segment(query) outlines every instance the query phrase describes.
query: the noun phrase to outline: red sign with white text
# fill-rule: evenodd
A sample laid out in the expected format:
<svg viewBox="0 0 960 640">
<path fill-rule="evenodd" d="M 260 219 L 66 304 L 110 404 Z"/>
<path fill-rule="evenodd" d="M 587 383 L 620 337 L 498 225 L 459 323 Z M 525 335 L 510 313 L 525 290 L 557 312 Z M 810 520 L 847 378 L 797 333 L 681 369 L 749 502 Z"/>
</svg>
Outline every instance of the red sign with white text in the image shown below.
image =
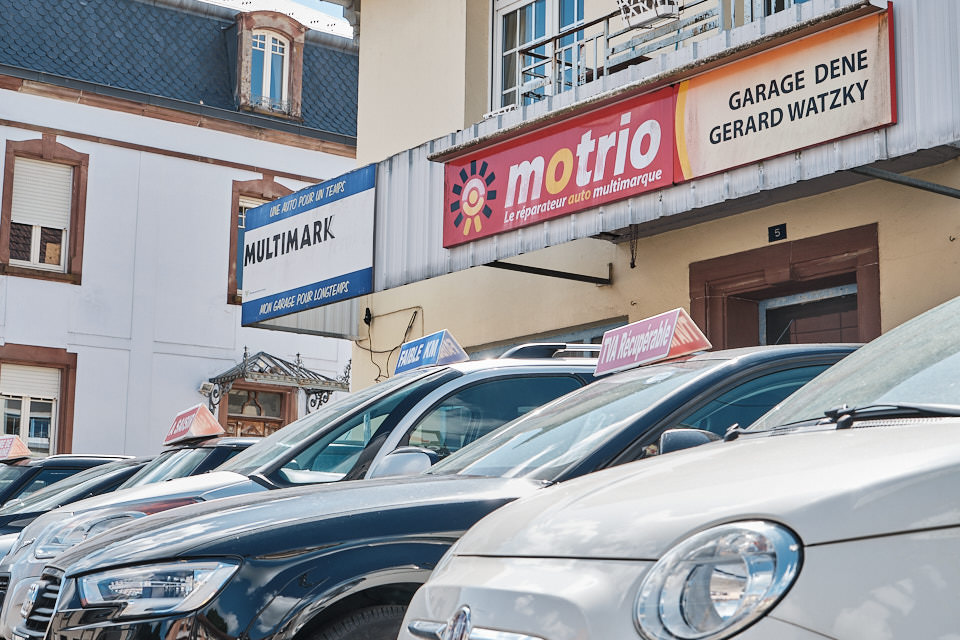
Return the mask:
<svg viewBox="0 0 960 640">
<path fill-rule="evenodd" d="M 223 428 L 209 410 L 203 404 L 199 404 L 178 414 L 175 418 L 163 441 L 163 445 L 168 445 L 188 439 L 193 438 L 213 436 L 225 433 Z"/>
<path fill-rule="evenodd" d="M 675 93 L 672 87 L 616 103 L 448 162 L 445 166 L 445 197 L 443 247 L 450 247 L 671 185 L 674 178 L 674 141 Z"/>
<path fill-rule="evenodd" d="M 595 371 L 596 376 L 628 369 L 659 360 L 676 357 L 711 348 L 711 343 L 682 307 L 605 332 Z"/>
</svg>

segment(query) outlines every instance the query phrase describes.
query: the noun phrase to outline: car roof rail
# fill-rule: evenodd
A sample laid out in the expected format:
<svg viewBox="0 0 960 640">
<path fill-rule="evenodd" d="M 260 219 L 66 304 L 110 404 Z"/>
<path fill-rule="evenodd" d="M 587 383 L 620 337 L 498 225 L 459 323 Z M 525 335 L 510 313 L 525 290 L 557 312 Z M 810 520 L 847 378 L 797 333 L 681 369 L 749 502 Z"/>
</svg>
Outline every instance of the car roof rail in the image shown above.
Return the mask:
<svg viewBox="0 0 960 640">
<path fill-rule="evenodd" d="M 575 357 L 593 358 L 598 357 L 601 345 L 584 343 L 529 343 L 516 346 L 503 353 L 499 358 L 552 358 Z"/>
</svg>

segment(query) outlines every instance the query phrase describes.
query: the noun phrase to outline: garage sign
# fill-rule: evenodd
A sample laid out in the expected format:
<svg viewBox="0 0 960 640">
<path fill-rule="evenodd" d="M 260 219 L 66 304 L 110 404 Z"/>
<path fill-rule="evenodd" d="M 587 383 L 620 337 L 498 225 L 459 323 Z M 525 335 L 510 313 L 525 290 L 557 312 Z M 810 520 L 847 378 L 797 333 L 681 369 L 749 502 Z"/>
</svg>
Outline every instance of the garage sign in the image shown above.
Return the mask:
<svg viewBox="0 0 960 640">
<path fill-rule="evenodd" d="M 425 366 L 448 364 L 469 360 L 468 355 L 448 331 L 443 330 L 406 343 L 401 346 L 396 367 L 395 374 Z"/>
<path fill-rule="evenodd" d="M 239 245 L 243 285 L 242 326 L 371 293 L 372 287 L 376 166 L 370 165 L 326 182 L 302 190 L 247 212 L 243 238 Z"/>
<path fill-rule="evenodd" d="M 599 375 L 625 370 L 655 361 L 679 356 L 711 348 L 711 344 L 683 308 L 678 308 L 604 333 L 595 373 Z"/>
<path fill-rule="evenodd" d="M 674 156 L 673 134 L 674 90 L 669 88 L 619 102 L 449 162 L 445 167 L 445 198 L 443 246 L 449 247 L 667 186 L 673 182 Z"/>
</svg>

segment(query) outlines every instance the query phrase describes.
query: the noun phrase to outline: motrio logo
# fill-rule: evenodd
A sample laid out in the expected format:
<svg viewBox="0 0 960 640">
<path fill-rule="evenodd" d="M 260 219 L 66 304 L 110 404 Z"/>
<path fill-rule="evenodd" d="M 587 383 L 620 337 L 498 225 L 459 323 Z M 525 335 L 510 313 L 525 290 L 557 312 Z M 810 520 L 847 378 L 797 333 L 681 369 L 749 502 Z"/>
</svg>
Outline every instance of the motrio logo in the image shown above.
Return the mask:
<svg viewBox="0 0 960 640">
<path fill-rule="evenodd" d="M 444 247 L 450 247 L 673 184 L 675 91 L 669 88 L 618 102 L 522 136 L 471 155 L 448 162 L 445 168 L 446 215 L 444 221 Z"/>
</svg>

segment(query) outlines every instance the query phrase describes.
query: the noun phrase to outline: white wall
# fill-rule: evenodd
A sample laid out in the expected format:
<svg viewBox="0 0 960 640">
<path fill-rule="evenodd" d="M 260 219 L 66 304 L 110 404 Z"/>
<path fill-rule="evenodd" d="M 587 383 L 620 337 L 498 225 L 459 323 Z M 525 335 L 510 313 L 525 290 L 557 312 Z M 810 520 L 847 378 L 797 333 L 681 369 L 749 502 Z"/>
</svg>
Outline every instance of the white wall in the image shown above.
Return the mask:
<svg viewBox="0 0 960 640">
<path fill-rule="evenodd" d="M 0 277 L 0 342 L 60 348 L 78 353 L 73 451 L 139 454 L 157 452 L 175 413 L 204 399 L 196 392 L 201 382 L 239 363 L 244 347 L 292 360 L 300 353 L 305 365 L 331 378 L 341 374 L 351 354 L 348 341 L 240 327 L 240 306 L 226 304 L 232 181 L 262 178 L 259 173 L 156 153 L 154 149 L 186 153 L 268 169 L 327 179 L 353 169 L 354 159 L 245 138 L 241 136 L 8 91 L 0 90 L 4 121 L 68 131 L 56 141 L 89 156 L 82 285 L 6 276 Z M 26 126 L 0 127 L 0 141 L 38 139 L 41 133 Z M 137 149 L 69 137 L 69 133 L 96 136 L 138 145 Z M 294 190 L 307 184 L 279 178 Z"/>
</svg>

